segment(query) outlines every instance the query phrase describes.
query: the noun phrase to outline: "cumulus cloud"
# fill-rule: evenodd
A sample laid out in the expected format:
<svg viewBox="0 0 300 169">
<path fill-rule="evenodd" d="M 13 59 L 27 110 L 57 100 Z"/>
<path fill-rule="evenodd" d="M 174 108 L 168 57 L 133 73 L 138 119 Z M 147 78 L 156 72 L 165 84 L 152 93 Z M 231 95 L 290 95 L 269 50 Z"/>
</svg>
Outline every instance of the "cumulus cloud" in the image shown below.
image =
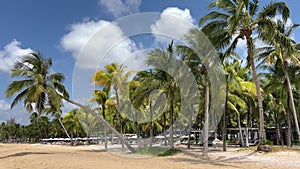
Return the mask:
<svg viewBox="0 0 300 169">
<path fill-rule="evenodd" d="M 115 17 L 120 17 L 129 14 L 137 12 L 139 12 L 139 8 L 141 4 L 142 1 L 140 0 L 99 0 L 99 4 L 104 7 Z"/>
<path fill-rule="evenodd" d="M 70 32 L 63 36 L 60 43 L 63 48 L 67 51 L 71 52 L 77 60 L 77 67 L 85 69 L 91 69 L 95 70 L 99 66 L 103 66 L 110 63 L 115 62 L 119 63 L 125 58 L 131 55 L 132 51 L 135 49 L 135 45 L 130 39 L 125 36 L 123 32 L 118 26 L 119 25 L 107 21 L 102 20 L 98 21 L 87 21 L 71 25 Z M 101 63 L 101 65 L 98 64 Z"/>
<path fill-rule="evenodd" d="M 188 8 L 183 10 L 176 7 L 169 7 L 164 10 L 161 14 L 160 19 L 156 21 L 152 26 L 151 24 L 151 31 L 154 35 L 155 37 L 155 41 L 161 44 L 165 44 L 170 43 L 170 38 L 181 38 L 183 34 L 186 34 L 190 28 L 194 27 L 193 20 L 193 19 Z"/>
<path fill-rule="evenodd" d="M 32 50 L 28 48 L 27 49 L 23 49 L 20 47 L 21 43 L 21 42 L 14 39 L 10 43 L 5 46 L 3 50 L 0 51 L 0 61 L 1 59 L 0 66 L 0 70 L 5 72 L 9 72 L 10 68 L 11 69 L 15 62 L 21 60 L 22 57 L 27 54 L 31 52 L 32 52 Z"/>
<path fill-rule="evenodd" d="M 10 105 L 4 100 L 0 99 L 0 110 L 9 110 L 10 109 Z"/>
</svg>

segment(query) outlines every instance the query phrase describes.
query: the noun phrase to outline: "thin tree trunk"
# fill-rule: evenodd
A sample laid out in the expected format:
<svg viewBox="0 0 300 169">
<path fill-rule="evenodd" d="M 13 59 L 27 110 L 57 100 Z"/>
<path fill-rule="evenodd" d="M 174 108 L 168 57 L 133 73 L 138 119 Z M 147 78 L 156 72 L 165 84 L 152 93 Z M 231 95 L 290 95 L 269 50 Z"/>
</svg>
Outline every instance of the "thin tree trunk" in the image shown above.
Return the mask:
<svg viewBox="0 0 300 169">
<path fill-rule="evenodd" d="M 203 134 L 203 148 L 202 155 L 207 157 L 208 155 L 208 140 L 209 130 L 208 132 L 209 128 L 209 83 L 208 78 L 207 76 L 209 75 L 206 75 L 205 80 L 205 114 L 204 121 L 205 119 Z"/>
<path fill-rule="evenodd" d="M 150 120 L 149 124 L 150 134 L 150 147 L 152 147 L 153 136 L 153 132 L 152 119 L 152 112 L 153 114 L 152 110 L 153 112 L 152 107 L 152 101 L 150 98 Z"/>
<path fill-rule="evenodd" d="M 107 141 L 108 143 L 107 136 L 107 129 L 105 125 L 104 126 L 104 138 L 105 144 L 104 142 L 105 146 L 105 150 L 107 150 Z M 106 103 L 102 104 L 102 114 L 104 121 L 106 117 L 105 113 L 106 107 L 105 108 L 105 104 Z"/>
<path fill-rule="evenodd" d="M 259 124 L 259 145 L 261 145 L 263 144 L 264 134 L 263 135 L 264 129 L 264 117 L 263 106 L 261 93 L 260 88 L 260 84 L 257 75 L 254 59 L 253 52 L 253 42 L 251 36 L 252 32 L 247 32 L 246 39 L 247 39 L 248 57 L 250 60 L 250 64 L 252 71 L 252 73 L 256 87 L 257 100 L 258 100 L 259 115 L 260 119 Z"/>
<path fill-rule="evenodd" d="M 275 112 L 275 116 L 276 126 L 276 145 L 280 145 L 281 138 L 280 133 L 280 128 L 279 121 L 278 112 Z"/>
<path fill-rule="evenodd" d="M 246 146 L 245 145 L 244 142 L 243 133 L 241 128 L 241 124 L 240 115 L 241 114 L 237 113 L 238 119 L 238 125 L 240 134 L 240 138 L 242 147 Z"/>
<path fill-rule="evenodd" d="M 173 105 L 174 107 L 173 102 L 173 95 L 171 91 L 171 96 L 170 100 L 171 98 L 170 105 L 170 118 L 169 116 L 170 120 L 170 134 L 169 132 L 170 140 L 170 148 L 173 149 L 174 149 L 174 145 L 173 130 L 173 117 L 174 109 Z"/>
<path fill-rule="evenodd" d="M 60 118 L 59 116 L 58 119 L 58 120 L 60 124 L 64 130 L 65 133 L 70 140 L 71 138 L 67 131 Z"/>
<path fill-rule="evenodd" d="M 190 149 L 190 146 L 191 142 L 190 144 L 191 139 L 191 135 L 192 123 L 192 112 L 189 113 L 188 128 L 188 143 L 187 148 Z M 191 110 L 193 110 L 192 105 L 191 106 Z"/>
<path fill-rule="evenodd" d="M 88 112 L 93 114 L 96 117 L 102 122 L 104 122 L 102 123 L 110 129 L 108 130 L 110 130 L 117 135 L 117 136 L 126 146 L 131 152 L 135 152 L 135 149 L 132 147 L 125 141 L 123 136 L 114 128 L 101 116 L 97 113 L 92 110 L 88 107 L 81 104 L 73 101 L 67 98 L 63 97 L 62 98 L 68 102 L 70 102 L 70 103 L 75 105 L 83 109 Z"/>
<path fill-rule="evenodd" d="M 288 97 L 287 112 L 287 128 L 288 126 L 287 135 L 287 145 L 288 147 L 292 147 L 291 140 L 291 123 L 290 112 L 289 99 Z"/>
<path fill-rule="evenodd" d="M 300 142 L 300 134 L 299 125 L 298 121 L 297 114 L 295 106 L 294 99 L 293 95 L 290 81 L 288 73 L 288 64 L 287 66 L 288 62 L 286 61 L 284 62 L 285 72 L 285 77 L 287 81 L 288 89 L 289 96 L 293 115 L 294 119 L 295 127 L 298 137 L 298 141 Z"/>
<path fill-rule="evenodd" d="M 120 105 L 119 101 L 118 92 L 116 89 L 115 91 L 117 104 L 118 114 L 119 119 L 120 131 L 121 136 L 123 134 L 122 119 L 120 109 Z M 121 140 L 122 150 L 124 150 L 124 143 L 123 139 Z"/>
<path fill-rule="evenodd" d="M 166 131 L 166 115 L 164 111 L 163 115 L 163 119 L 164 123 L 163 121 L 164 125 L 163 123 L 164 127 L 163 125 L 164 140 L 164 146 L 167 146 Z"/>
<path fill-rule="evenodd" d="M 222 135 L 223 143 L 223 151 L 227 151 L 226 137 L 227 135 L 227 122 L 226 118 L 228 117 L 226 117 L 228 105 L 227 101 L 228 103 L 228 99 L 229 89 L 228 82 L 227 82 L 226 86 L 226 90 L 225 103 L 224 111 L 223 120 L 223 131 Z M 228 80 L 228 78 L 226 79 Z"/>
</svg>

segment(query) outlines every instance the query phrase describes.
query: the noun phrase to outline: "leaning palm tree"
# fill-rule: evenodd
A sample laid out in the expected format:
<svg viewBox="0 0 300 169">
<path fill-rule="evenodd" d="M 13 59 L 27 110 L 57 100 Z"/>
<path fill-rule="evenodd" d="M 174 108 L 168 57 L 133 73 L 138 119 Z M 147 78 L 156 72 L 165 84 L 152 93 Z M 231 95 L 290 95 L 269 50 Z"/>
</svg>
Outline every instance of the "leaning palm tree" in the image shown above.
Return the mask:
<svg viewBox="0 0 300 169">
<path fill-rule="evenodd" d="M 20 78 L 20 80 L 13 81 L 8 87 L 6 91 L 6 97 L 10 98 L 15 95 L 16 95 L 11 105 L 12 109 L 16 104 L 22 100 L 24 101 L 24 105 L 27 111 L 32 112 L 37 115 L 37 118 L 42 114 L 46 112 L 47 109 L 51 109 L 56 114 L 62 105 L 61 98 L 58 92 L 65 97 L 69 97 L 69 95 L 62 83 L 64 79 L 63 73 L 56 73 L 50 74 L 50 69 L 52 65 L 52 60 L 49 58 L 43 58 L 38 52 L 34 52 L 24 56 L 21 62 L 16 62 L 10 73 L 12 77 Z"/>
<path fill-rule="evenodd" d="M 23 100 L 25 109 L 30 112 L 35 111 L 39 113 L 43 113 L 47 104 L 53 106 L 60 107 L 61 99 L 63 99 L 68 102 L 79 107 L 84 109 L 86 111 L 91 113 L 95 116 L 106 125 L 109 129 L 115 133 L 120 140 L 124 140 L 124 138 L 106 121 L 96 113 L 88 107 L 76 102 L 69 99 L 69 96 L 62 82 L 64 78 L 63 74 L 59 73 L 50 74 L 50 69 L 52 65 L 52 60 L 43 58 L 38 52 L 34 52 L 25 56 L 20 62 L 16 62 L 12 69 L 10 73 L 11 77 L 15 77 L 21 79 L 13 81 L 8 87 L 6 91 L 6 97 L 10 98 L 16 95 L 11 105 L 11 109 L 18 103 Z M 130 145 L 125 142 L 125 144 L 131 152 L 135 151 Z"/>
<path fill-rule="evenodd" d="M 256 84 L 256 88 L 259 112 L 260 117 L 259 138 L 259 145 L 263 144 L 264 116 L 263 109 L 262 98 L 260 90 L 260 84 L 257 75 L 253 52 L 254 46 L 254 42 L 253 37 L 257 33 L 258 37 L 264 40 L 262 37 L 268 36 L 272 35 L 273 31 L 266 31 L 266 28 L 272 27 L 273 23 L 272 19 L 275 15 L 280 14 L 285 22 L 290 17 L 290 11 L 285 2 L 272 2 L 265 6 L 262 10 L 258 12 L 259 4 L 259 0 L 234 0 L 216 0 L 208 6 L 211 8 L 216 8 L 217 10 L 211 12 L 200 19 L 200 25 L 203 25 L 202 30 L 209 38 L 217 49 L 218 50 L 226 48 L 225 56 L 227 56 L 236 48 L 237 44 L 240 39 L 246 39 L 247 47 L 247 60 L 250 64 L 254 81 Z"/>
</svg>

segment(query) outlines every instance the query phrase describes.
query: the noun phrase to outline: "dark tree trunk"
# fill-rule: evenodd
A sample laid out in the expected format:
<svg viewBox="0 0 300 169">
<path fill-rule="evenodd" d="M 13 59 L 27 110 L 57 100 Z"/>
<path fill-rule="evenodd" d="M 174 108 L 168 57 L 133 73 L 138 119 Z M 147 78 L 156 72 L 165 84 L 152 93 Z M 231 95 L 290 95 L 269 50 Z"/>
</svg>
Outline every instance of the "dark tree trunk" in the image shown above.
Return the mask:
<svg viewBox="0 0 300 169">
<path fill-rule="evenodd" d="M 163 127 L 164 141 L 164 146 L 167 146 L 166 131 L 166 115 L 164 111 L 163 116 Z"/>
<path fill-rule="evenodd" d="M 229 91 L 228 82 L 227 80 L 226 89 L 225 104 L 224 110 L 223 121 L 223 131 L 222 135 L 223 143 L 223 151 L 227 151 L 226 137 L 227 135 L 227 122 L 226 118 L 228 117 L 226 117 L 228 105 L 228 97 Z M 228 78 L 227 79 L 228 81 Z"/>
</svg>

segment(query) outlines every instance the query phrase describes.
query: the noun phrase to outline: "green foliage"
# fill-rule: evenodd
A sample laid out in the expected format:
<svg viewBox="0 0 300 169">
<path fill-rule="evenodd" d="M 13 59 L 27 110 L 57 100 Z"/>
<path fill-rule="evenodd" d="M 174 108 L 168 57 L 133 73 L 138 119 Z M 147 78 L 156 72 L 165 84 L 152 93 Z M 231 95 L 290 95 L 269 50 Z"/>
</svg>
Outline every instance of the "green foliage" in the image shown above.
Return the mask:
<svg viewBox="0 0 300 169">
<path fill-rule="evenodd" d="M 162 157 L 166 156 L 170 156 L 175 154 L 181 151 L 178 149 L 171 149 L 164 147 L 147 147 L 145 148 L 139 149 L 136 153 L 144 155 L 158 156 Z"/>
<path fill-rule="evenodd" d="M 264 138 L 263 144 L 268 145 L 273 145 L 273 141 L 265 139 Z"/>
</svg>

